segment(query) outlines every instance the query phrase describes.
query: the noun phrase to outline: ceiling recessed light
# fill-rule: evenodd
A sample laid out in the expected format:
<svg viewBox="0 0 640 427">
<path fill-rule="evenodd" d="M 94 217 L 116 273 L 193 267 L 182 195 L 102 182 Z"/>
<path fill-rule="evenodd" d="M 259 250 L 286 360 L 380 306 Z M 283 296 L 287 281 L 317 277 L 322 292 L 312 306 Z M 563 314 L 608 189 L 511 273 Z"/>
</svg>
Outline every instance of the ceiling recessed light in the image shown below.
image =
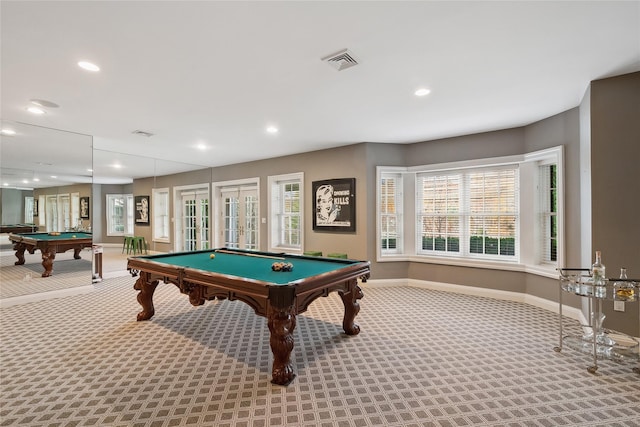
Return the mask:
<svg viewBox="0 0 640 427">
<path fill-rule="evenodd" d="M 274 126 L 270 126 L 266 128 L 266 130 L 267 132 L 273 134 L 278 133 L 278 128 Z"/>
<path fill-rule="evenodd" d="M 34 182 L 38 182 L 41 180 L 38 178 L 34 178 L 33 180 Z"/>
<path fill-rule="evenodd" d="M 420 97 L 428 95 L 430 92 L 430 90 L 425 88 L 421 88 L 415 91 L 415 95 Z"/>
<path fill-rule="evenodd" d="M 88 71 L 90 71 L 95 72 L 100 71 L 100 67 L 97 66 L 97 65 L 87 61 L 79 61 L 78 64 L 78 66 Z"/>
<path fill-rule="evenodd" d="M 2 135 L 11 136 L 15 135 L 16 133 L 17 132 L 11 129 L 2 129 L 0 132 Z"/>
<path fill-rule="evenodd" d="M 40 115 L 42 115 L 46 113 L 47 112 L 43 109 L 39 107 L 35 106 L 29 106 L 31 107 L 27 107 L 27 111 L 28 111 L 33 114 Z"/>
<path fill-rule="evenodd" d="M 57 108 L 60 106 L 59 105 L 53 102 L 41 99 L 30 99 L 30 102 L 35 105 L 41 107 L 53 108 Z"/>
<path fill-rule="evenodd" d="M 204 143 L 200 143 L 196 145 L 196 148 L 199 150 L 204 151 L 208 148 Z"/>
<path fill-rule="evenodd" d="M 88 167 L 87 172 L 93 172 L 93 169 L 89 168 Z"/>
<path fill-rule="evenodd" d="M 57 177 L 58 176 L 52 175 L 51 174 L 50 178 L 56 179 Z"/>
</svg>

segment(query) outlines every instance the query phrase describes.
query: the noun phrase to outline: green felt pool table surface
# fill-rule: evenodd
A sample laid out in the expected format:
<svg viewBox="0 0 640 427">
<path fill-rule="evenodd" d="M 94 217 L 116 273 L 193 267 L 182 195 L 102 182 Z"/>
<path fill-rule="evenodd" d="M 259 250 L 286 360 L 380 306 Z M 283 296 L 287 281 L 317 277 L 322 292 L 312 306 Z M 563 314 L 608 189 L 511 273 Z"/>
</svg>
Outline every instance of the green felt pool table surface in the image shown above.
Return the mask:
<svg viewBox="0 0 640 427">
<path fill-rule="evenodd" d="M 29 240 L 38 241 L 49 241 L 51 242 L 56 241 L 76 239 L 92 239 L 92 234 L 85 232 L 60 232 L 60 235 L 53 235 L 46 232 L 37 232 L 33 233 L 12 233 L 12 235 L 22 237 L 23 241 Z"/>
<path fill-rule="evenodd" d="M 353 265 L 359 261 L 350 261 L 321 258 L 294 257 L 283 254 L 272 254 L 270 258 L 211 251 L 207 251 L 138 257 L 158 263 L 240 277 L 276 284 L 291 284 L 311 276 L 315 276 Z M 293 267 L 292 271 L 272 271 L 272 265 L 277 262 L 291 263 Z M 211 254 L 215 254 L 215 258 L 210 258 Z"/>
</svg>

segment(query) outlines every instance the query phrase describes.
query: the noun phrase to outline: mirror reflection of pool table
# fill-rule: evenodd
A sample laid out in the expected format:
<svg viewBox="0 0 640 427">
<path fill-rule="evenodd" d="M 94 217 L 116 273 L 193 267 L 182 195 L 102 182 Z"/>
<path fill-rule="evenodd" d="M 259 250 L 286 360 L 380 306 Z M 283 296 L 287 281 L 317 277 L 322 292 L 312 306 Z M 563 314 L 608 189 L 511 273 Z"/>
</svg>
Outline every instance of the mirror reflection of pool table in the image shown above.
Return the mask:
<svg viewBox="0 0 640 427">
<path fill-rule="evenodd" d="M 160 281 L 175 284 L 183 294 L 187 294 L 192 305 L 197 306 L 215 298 L 242 301 L 252 307 L 257 315 L 266 317 L 270 335 L 270 344 L 274 357 L 272 373 L 272 383 L 286 386 L 296 377 L 290 358 L 294 346 L 293 331 L 296 325 L 296 315 L 304 312 L 315 299 L 335 291 L 339 293 L 345 308 L 343 328 L 347 335 L 357 335 L 361 329 L 354 321 L 360 308 L 358 300 L 364 296 L 358 284 L 358 279 L 365 281 L 370 277 L 370 262 L 240 250 L 224 248 L 220 249 L 133 257 L 128 258 L 128 268 L 133 276 L 140 275 L 133 288 L 140 291 L 137 298 L 142 308 L 136 319 L 140 321 L 149 319 L 154 315 L 153 294 Z M 291 271 L 273 271 L 272 265 L 279 262 L 290 263 L 294 266 Z"/>
<path fill-rule="evenodd" d="M 38 231 L 38 226 L 34 224 L 4 224 L 0 226 L 0 234 L 7 233 L 23 233 L 34 232 Z"/>
<path fill-rule="evenodd" d="M 54 234 L 44 232 L 34 233 L 15 233 L 9 234 L 9 238 L 14 244 L 15 255 L 18 259 L 14 265 L 23 265 L 25 262 L 24 252 L 26 251 L 33 255 L 36 250 L 40 250 L 42 257 L 42 263 L 44 270 L 42 277 L 47 277 L 51 276 L 56 253 L 62 253 L 73 248 L 75 259 L 81 259 L 80 252 L 83 248 L 92 247 L 92 233 L 75 231 L 73 232 L 62 232 L 54 235 Z"/>
</svg>

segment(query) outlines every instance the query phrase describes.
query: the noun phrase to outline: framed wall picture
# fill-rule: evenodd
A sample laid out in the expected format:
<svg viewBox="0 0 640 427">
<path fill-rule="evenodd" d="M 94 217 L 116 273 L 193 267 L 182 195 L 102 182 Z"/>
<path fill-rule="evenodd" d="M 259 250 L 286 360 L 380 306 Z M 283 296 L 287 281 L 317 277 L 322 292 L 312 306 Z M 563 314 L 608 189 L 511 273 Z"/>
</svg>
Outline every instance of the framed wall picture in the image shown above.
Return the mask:
<svg viewBox="0 0 640 427">
<path fill-rule="evenodd" d="M 150 203 L 149 205 L 150 197 L 148 196 L 134 196 L 135 208 L 135 225 L 149 225 L 150 221 Z"/>
<path fill-rule="evenodd" d="M 344 178 L 312 182 L 313 206 L 313 230 L 318 231 L 345 232 L 355 232 L 355 178 Z"/>
<path fill-rule="evenodd" d="M 88 197 L 81 197 L 79 198 L 80 202 L 80 218 L 83 219 L 89 219 L 90 217 L 90 198 Z"/>
</svg>

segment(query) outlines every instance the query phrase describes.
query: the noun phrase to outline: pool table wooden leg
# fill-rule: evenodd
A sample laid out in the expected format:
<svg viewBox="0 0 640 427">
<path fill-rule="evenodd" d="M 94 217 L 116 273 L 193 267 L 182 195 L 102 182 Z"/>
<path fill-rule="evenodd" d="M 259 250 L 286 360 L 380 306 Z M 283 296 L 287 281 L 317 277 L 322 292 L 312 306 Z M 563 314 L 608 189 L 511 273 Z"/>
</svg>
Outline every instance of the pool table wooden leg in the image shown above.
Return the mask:
<svg viewBox="0 0 640 427">
<path fill-rule="evenodd" d="M 351 335 L 357 335 L 360 331 L 359 325 L 355 323 L 355 317 L 360 310 L 360 306 L 358 300 L 364 297 L 362 290 L 356 283 L 350 292 L 340 292 L 340 296 L 343 302 L 345 308 L 345 312 L 343 322 L 343 328 L 346 334 Z"/>
<path fill-rule="evenodd" d="M 74 259 L 80 259 L 82 258 L 80 254 L 80 252 L 82 248 L 80 247 L 76 248 L 74 248 Z"/>
<path fill-rule="evenodd" d="M 22 265 L 26 262 L 25 261 L 24 253 L 26 249 L 26 245 L 22 243 L 17 243 L 13 246 L 16 251 L 15 255 L 18 259 L 19 260 L 14 263 L 14 265 Z"/>
<path fill-rule="evenodd" d="M 293 307 L 283 309 L 272 308 L 268 314 L 268 325 L 270 332 L 270 344 L 274 359 L 272 371 L 272 383 L 280 385 L 287 385 L 296 377 L 290 358 L 294 345 L 293 331 L 296 325 L 296 317 Z"/>
<path fill-rule="evenodd" d="M 142 321 L 150 319 L 155 313 L 153 302 L 153 295 L 160 280 L 155 280 L 151 282 L 148 281 L 149 274 L 141 271 L 140 276 L 134 285 L 134 289 L 140 291 L 137 297 L 139 303 L 143 309 L 137 316 L 137 321 Z"/>
<path fill-rule="evenodd" d="M 54 248 L 49 250 L 41 250 L 42 258 L 42 265 L 45 271 L 43 272 L 42 277 L 48 277 L 52 275 L 53 265 L 55 258 L 56 252 Z"/>
</svg>

